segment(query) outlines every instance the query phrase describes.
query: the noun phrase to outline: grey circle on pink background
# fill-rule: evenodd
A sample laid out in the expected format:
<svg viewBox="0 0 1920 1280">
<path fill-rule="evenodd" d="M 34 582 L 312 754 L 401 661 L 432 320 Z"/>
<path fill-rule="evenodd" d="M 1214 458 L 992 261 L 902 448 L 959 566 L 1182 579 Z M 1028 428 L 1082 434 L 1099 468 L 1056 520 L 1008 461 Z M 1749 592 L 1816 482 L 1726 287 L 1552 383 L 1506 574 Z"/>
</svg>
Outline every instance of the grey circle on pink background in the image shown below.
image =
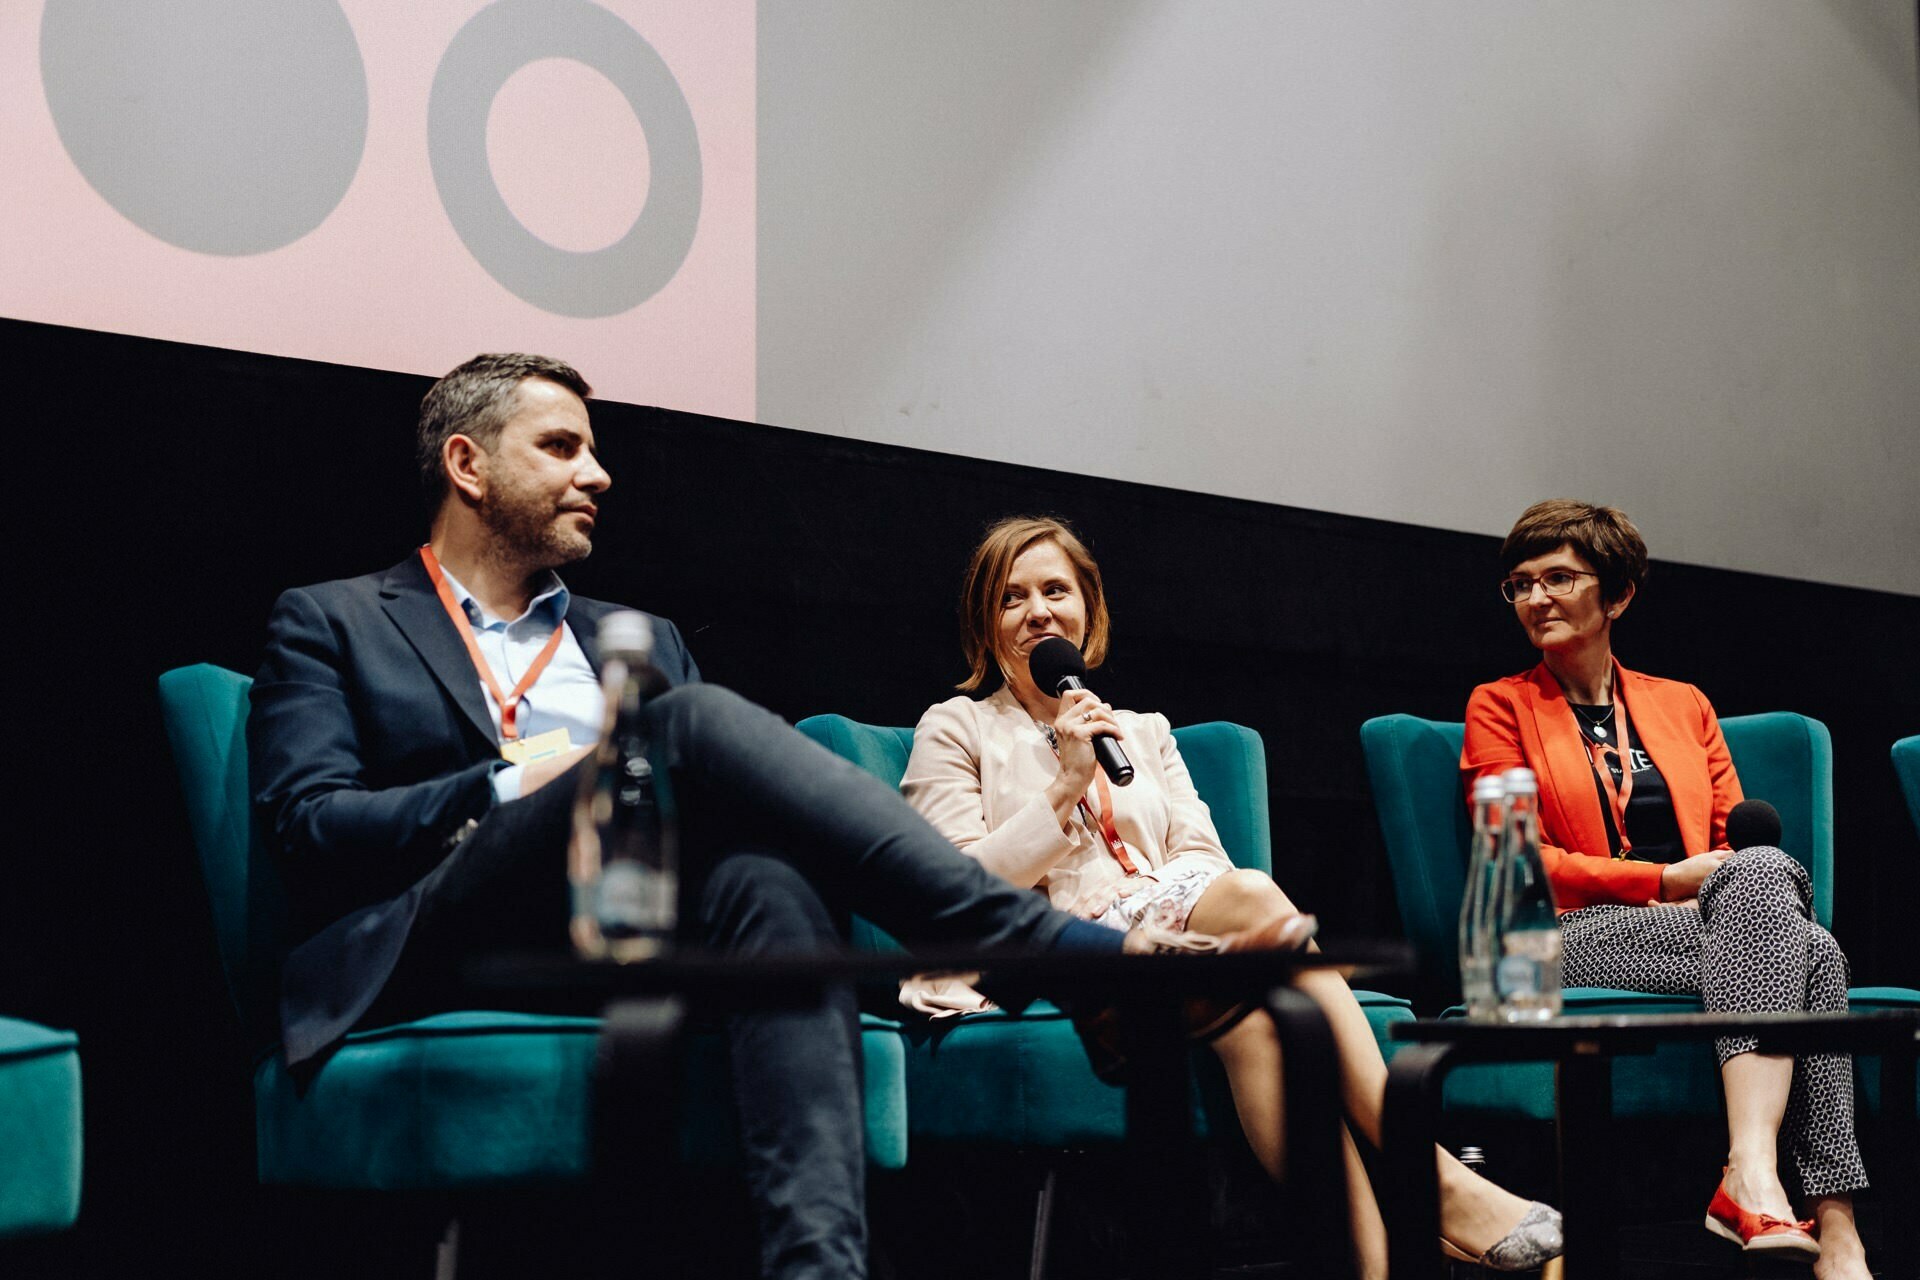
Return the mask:
<svg viewBox="0 0 1920 1280">
<path fill-rule="evenodd" d="M 531 305 L 565 317 L 598 318 L 625 312 L 650 298 L 674 278 L 692 246 L 700 214 L 703 181 L 698 136 L 691 110 L 670 68 L 648 41 L 616 15 L 585 0 L 500 0 L 474 16 L 453 38 L 436 72 L 428 107 L 428 148 L 434 177 L 445 211 L 469 253 L 504 287 Z M 646 201 L 632 227 L 614 244 L 589 252 L 556 247 L 530 232 L 511 211 L 492 174 L 487 149 L 488 116 L 493 100 L 515 71 L 545 57 L 571 59 L 601 73 L 623 94 L 645 132 L 651 170 Z M 564 184 L 568 175 L 559 169 L 551 179 Z"/>
<path fill-rule="evenodd" d="M 156 4 L 116 0 L 47 0 L 41 22 L 40 61 L 46 100 L 62 144 L 87 182 L 122 215 L 165 242 L 207 254 L 246 255 L 267 252 L 297 241 L 322 223 L 345 195 L 362 157 L 367 132 L 368 94 L 364 68 L 352 29 L 337 0 L 168 0 Z"/>
</svg>

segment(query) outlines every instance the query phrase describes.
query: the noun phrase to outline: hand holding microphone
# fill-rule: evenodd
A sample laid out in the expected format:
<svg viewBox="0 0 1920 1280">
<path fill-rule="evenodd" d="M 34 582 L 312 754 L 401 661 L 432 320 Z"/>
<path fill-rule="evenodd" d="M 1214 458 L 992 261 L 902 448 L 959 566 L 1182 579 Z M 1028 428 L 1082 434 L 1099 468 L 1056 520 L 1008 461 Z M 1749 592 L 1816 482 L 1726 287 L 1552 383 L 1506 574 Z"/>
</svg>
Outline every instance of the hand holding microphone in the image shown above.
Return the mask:
<svg viewBox="0 0 1920 1280">
<path fill-rule="evenodd" d="M 1099 767 L 1095 744 L 1125 737 L 1112 710 L 1089 690 L 1070 690 L 1060 696 L 1058 712 L 1049 728 L 1059 763 L 1058 785 L 1050 790 L 1056 808 L 1069 807 L 1085 794 Z"/>
<path fill-rule="evenodd" d="M 1133 780 L 1134 770 L 1117 740 L 1121 733 L 1110 715 L 1082 682 L 1087 668 L 1077 647 L 1062 637 L 1048 637 L 1035 645 L 1029 656 L 1029 671 L 1037 689 L 1062 697 L 1061 714 L 1055 725 L 1063 766 L 1068 763 L 1069 738 L 1090 741 L 1096 762 L 1115 786 L 1125 786 Z"/>
</svg>

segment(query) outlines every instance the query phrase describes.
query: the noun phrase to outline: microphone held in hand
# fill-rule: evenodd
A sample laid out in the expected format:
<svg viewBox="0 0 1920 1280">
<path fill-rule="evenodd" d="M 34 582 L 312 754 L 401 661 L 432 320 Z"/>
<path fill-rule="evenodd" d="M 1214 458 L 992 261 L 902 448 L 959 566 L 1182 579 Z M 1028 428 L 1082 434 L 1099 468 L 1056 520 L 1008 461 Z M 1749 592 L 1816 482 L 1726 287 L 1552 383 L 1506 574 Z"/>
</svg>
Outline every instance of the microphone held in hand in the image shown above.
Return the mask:
<svg viewBox="0 0 1920 1280">
<path fill-rule="evenodd" d="M 1029 657 L 1029 670 L 1035 684 L 1041 691 L 1059 695 L 1069 690 L 1084 689 L 1085 662 L 1077 648 L 1067 639 L 1049 636 L 1035 645 Z M 1119 743 L 1109 735 L 1099 733 L 1092 741 L 1097 762 L 1115 786 L 1126 786 L 1134 779 L 1134 770 Z"/>
<path fill-rule="evenodd" d="M 1782 821 L 1775 807 L 1762 800 L 1748 799 L 1736 804 L 1728 815 L 1726 826 L 1728 844 L 1736 852 L 1752 847 L 1762 846 L 1778 848 L 1782 837 Z"/>
</svg>

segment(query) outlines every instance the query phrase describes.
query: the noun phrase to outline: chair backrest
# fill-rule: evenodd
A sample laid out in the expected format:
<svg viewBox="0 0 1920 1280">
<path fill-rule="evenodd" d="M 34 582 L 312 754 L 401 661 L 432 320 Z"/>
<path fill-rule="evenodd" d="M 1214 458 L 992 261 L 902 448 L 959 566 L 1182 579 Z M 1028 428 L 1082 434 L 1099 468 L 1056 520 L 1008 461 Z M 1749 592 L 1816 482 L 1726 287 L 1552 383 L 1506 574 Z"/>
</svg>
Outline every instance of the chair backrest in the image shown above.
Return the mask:
<svg viewBox="0 0 1920 1280">
<path fill-rule="evenodd" d="M 1209 807 L 1224 847 L 1237 866 L 1272 872 L 1271 839 L 1264 744 L 1255 730 L 1229 722 L 1211 722 L 1174 729 L 1174 736 L 1198 792 Z M 912 745 L 912 728 L 868 725 L 833 713 L 806 718 L 796 725 L 797 730 L 896 788 L 902 780 Z M 867 947 L 893 945 L 886 935 L 866 922 L 856 919 L 853 932 L 856 945 Z"/>
<path fill-rule="evenodd" d="M 1173 735 L 1199 795 L 1206 801 L 1224 848 L 1236 866 L 1273 873 L 1267 765 L 1263 741 L 1256 730 L 1233 722 L 1214 721 L 1174 728 Z"/>
<path fill-rule="evenodd" d="M 1424 968 L 1457 989 L 1457 928 L 1470 826 L 1459 768 L 1465 726 L 1401 714 L 1370 719 L 1361 728 L 1362 743 L 1404 925 Z M 1824 926 L 1831 921 L 1832 855 L 1831 737 L 1821 722 L 1788 712 L 1723 718 L 1721 725 L 1746 795 L 1770 801 L 1781 812 L 1784 849 L 1808 867 L 1814 888 L 1816 916 Z"/>
<path fill-rule="evenodd" d="M 1720 723 L 1745 795 L 1772 803 L 1782 819 L 1781 847 L 1807 867 L 1813 886 L 1817 921 L 1830 928 L 1833 902 L 1833 772 L 1831 735 L 1823 722 L 1787 711 L 1724 718 Z"/>
<path fill-rule="evenodd" d="M 1916 831 L 1920 831 L 1920 734 L 1897 740 L 1892 749 L 1892 759 L 1902 792 Z"/>
<path fill-rule="evenodd" d="M 168 737 L 184 791 L 189 822 L 211 904 L 219 952 L 232 999 L 244 1025 L 261 1046 L 277 1039 L 275 1006 L 286 909 L 284 885 L 259 836 L 252 811 L 245 732 L 251 679 L 217 666 L 200 664 L 167 672 L 160 677 L 159 691 Z"/>
</svg>

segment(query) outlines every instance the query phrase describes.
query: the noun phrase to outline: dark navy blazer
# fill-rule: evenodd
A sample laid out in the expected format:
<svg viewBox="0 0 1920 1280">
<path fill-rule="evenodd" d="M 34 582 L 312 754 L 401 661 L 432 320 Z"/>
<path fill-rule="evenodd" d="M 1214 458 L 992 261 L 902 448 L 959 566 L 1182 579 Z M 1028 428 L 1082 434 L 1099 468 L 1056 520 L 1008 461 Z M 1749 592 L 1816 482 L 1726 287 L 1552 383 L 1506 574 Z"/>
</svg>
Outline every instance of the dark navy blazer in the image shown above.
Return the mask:
<svg viewBox="0 0 1920 1280">
<path fill-rule="evenodd" d="M 283 975 L 281 1030 L 289 1064 L 314 1056 L 345 1034 L 373 1002 L 397 961 L 418 907 L 417 883 L 445 858 L 470 821 L 483 818 L 495 804 L 490 778 L 500 762 L 499 739 L 468 653 L 416 553 L 386 572 L 286 591 L 272 610 L 266 654 L 251 693 L 248 736 L 252 791 L 263 828 L 274 842 L 286 875 L 291 906 L 289 937 L 305 943 L 290 956 Z M 652 615 L 656 665 L 671 685 L 698 681 L 699 672 L 674 624 Z M 573 596 L 566 619 L 593 669 L 599 669 L 598 622 L 620 606 Z"/>
</svg>

